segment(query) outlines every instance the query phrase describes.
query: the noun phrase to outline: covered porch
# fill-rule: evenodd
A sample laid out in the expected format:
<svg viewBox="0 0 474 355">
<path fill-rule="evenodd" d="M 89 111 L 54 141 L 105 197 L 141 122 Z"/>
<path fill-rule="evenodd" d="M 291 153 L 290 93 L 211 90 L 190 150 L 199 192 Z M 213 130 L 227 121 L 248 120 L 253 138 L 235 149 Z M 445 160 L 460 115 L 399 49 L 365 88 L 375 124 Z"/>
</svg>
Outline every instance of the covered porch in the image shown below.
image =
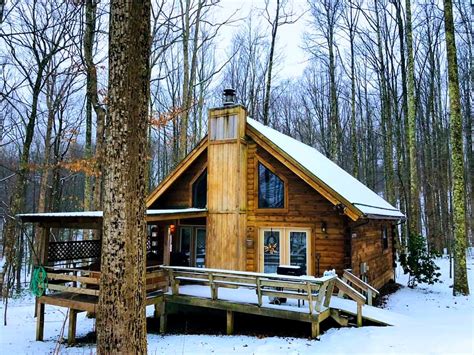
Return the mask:
<svg viewBox="0 0 474 355">
<path fill-rule="evenodd" d="M 36 267 L 41 267 L 34 276 L 38 292 L 36 307 L 37 324 L 36 339 L 43 341 L 45 305 L 53 305 L 68 308 L 69 315 L 68 342 L 74 344 L 77 313 L 84 311 L 95 314 L 100 292 L 102 226 L 103 216 L 101 211 L 86 212 L 24 214 L 16 216 L 23 223 L 31 223 L 35 224 L 36 238 L 33 250 Z M 160 265 L 205 266 L 206 209 L 188 208 L 185 209 L 147 210 L 146 216 L 147 222 L 146 301 L 147 306 L 155 305 L 155 312 L 158 316 L 160 311 L 159 306 L 168 287 L 168 279 Z M 75 233 L 64 233 L 65 230 L 74 230 Z"/>
</svg>

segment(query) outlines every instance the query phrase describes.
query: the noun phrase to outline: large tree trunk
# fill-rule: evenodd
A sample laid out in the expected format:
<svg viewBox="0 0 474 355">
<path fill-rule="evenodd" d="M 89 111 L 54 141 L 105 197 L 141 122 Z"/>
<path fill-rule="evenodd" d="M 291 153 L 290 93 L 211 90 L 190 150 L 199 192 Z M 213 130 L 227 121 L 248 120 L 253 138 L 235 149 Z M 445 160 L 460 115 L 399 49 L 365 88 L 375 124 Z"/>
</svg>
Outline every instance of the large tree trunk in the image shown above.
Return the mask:
<svg viewBox="0 0 474 355">
<path fill-rule="evenodd" d="M 417 161 L 416 126 L 416 113 L 415 90 L 414 67 L 413 42 L 413 38 L 411 16 L 411 0 L 406 0 L 406 25 L 407 47 L 407 74 L 408 78 L 407 82 L 408 116 L 407 136 L 409 156 L 409 173 L 410 179 L 409 210 L 408 219 L 410 235 L 416 235 L 420 233 L 420 210 L 418 182 Z"/>
<path fill-rule="evenodd" d="M 97 324 L 97 349 L 99 354 L 119 353 L 142 354 L 147 352 L 145 302 L 146 228 L 145 213 L 147 125 L 148 119 L 149 85 L 148 81 L 150 46 L 150 0 L 125 2 L 114 0 L 110 4 L 109 79 L 109 114 L 106 138 L 104 188 L 104 211 L 100 289 Z"/>
<path fill-rule="evenodd" d="M 466 266 L 466 242 L 465 217 L 464 173 L 462 120 L 461 113 L 459 83 L 457 57 L 455 39 L 455 34 L 451 0 L 444 0 L 445 19 L 445 29 L 448 69 L 448 83 L 450 110 L 451 146 L 452 144 L 451 166 L 453 178 L 453 200 L 454 234 L 454 278 L 453 295 L 468 295 L 469 291 Z"/>
</svg>

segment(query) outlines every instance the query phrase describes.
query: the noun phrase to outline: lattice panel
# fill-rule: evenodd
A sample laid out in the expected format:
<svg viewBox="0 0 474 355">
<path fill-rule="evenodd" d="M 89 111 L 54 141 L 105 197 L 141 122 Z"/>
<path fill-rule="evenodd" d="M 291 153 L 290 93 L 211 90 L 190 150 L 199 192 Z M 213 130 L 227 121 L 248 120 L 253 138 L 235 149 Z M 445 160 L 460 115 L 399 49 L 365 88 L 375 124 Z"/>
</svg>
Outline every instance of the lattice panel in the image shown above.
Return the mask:
<svg viewBox="0 0 474 355">
<path fill-rule="evenodd" d="M 52 262 L 57 261 L 74 260 L 90 258 L 100 257 L 101 253 L 101 240 L 84 240 L 82 241 L 52 242 L 49 243 L 48 257 L 48 261 Z"/>
</svg>

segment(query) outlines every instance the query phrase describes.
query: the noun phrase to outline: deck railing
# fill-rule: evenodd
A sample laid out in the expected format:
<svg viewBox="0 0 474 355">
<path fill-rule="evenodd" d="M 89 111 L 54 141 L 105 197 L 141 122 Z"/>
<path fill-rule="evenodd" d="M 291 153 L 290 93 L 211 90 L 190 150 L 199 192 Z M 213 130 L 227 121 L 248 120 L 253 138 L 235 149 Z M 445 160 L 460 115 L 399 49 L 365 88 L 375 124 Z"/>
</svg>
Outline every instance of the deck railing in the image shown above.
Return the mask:
<svg viewBox="0 0 474 355">
<path fill-rule="evenodd" d="M 337 276 L 330 276 L 319 278 L 302 276 L 302 277 L 236 271 L 187 267 L 162 266 L 162 269 L 167 271 L 170 282 L 172 295 L 180 295 L 179 287 L 181 283 L 188 283 L 209 286 L 212 300 L 219 300 L 219 288 L 235 288 L 242 287 L 256 290 L 257 304 L 260 308 L 263 304 L 263 297 L 303 300 L 308 302 L 308 309 L 310 314 L 319 313 L 325 307 L 329 307 L 330 301 L 337 278 Z"/>
<path fill-rule="evenodd" d="M 46 266 L 44 267 L 47 274 L 47 278 L 48 282 L 47 289 L 51 291 L 74 293 L 93 296 L 99 296 L 99 288 L 101 272 L 89 270 L 82 268 L 71 268 Z M 168 291 L 168 281 L 165 272 L 158 266 L 151 266 L 146 268 L 146 292 L 150 293 L 158 291 Z"/>
</svg>

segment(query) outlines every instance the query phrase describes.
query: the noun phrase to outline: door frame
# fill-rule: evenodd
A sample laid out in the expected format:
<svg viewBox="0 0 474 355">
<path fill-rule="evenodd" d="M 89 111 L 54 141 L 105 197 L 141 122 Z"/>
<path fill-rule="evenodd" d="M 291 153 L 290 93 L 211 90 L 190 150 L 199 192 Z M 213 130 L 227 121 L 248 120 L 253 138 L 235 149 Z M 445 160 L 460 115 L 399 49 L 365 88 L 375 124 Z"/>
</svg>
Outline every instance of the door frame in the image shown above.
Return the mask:
<svg viewBox="0 0 474 355">
<path fill-rule="evenodd" d="M 207 229 L 206 225 L 179 225 L 178 228 L 178 251 L 181 251 L 182 245 L 182 229 L 191 229 L 190 252 L 189 261 L 191 267 L 196 267 L 197 242 L 197 230 L 205 230 L 206 234 L 206 255 L 207 253 Z M 205 263 L 206 265 L 206 260 Z"/>
<path fill-rule="evenodd" d="M 311 232 L 312 228 L 308 227 L 294 226 L 296 227 L 288 226 L 283 227 L 275 226 L 262 226 L 258 228 L 258 254 L 257 258 L 258 262 L 258 271 L 263 273 L 264 267 L 264 245 L 263 241 L 264 231 L 269 231 L 271 230 L 280 232 L 280 264 L 290 265 L 290 257 L 289 253 L 290 249 L 290 232 L 306 232 L 307 251 L 306 249 L 307 266 L 306 271 L 307 275 L 313 275 L 313 263 L 311 258 L 312 252 Z"/>
</svg>

